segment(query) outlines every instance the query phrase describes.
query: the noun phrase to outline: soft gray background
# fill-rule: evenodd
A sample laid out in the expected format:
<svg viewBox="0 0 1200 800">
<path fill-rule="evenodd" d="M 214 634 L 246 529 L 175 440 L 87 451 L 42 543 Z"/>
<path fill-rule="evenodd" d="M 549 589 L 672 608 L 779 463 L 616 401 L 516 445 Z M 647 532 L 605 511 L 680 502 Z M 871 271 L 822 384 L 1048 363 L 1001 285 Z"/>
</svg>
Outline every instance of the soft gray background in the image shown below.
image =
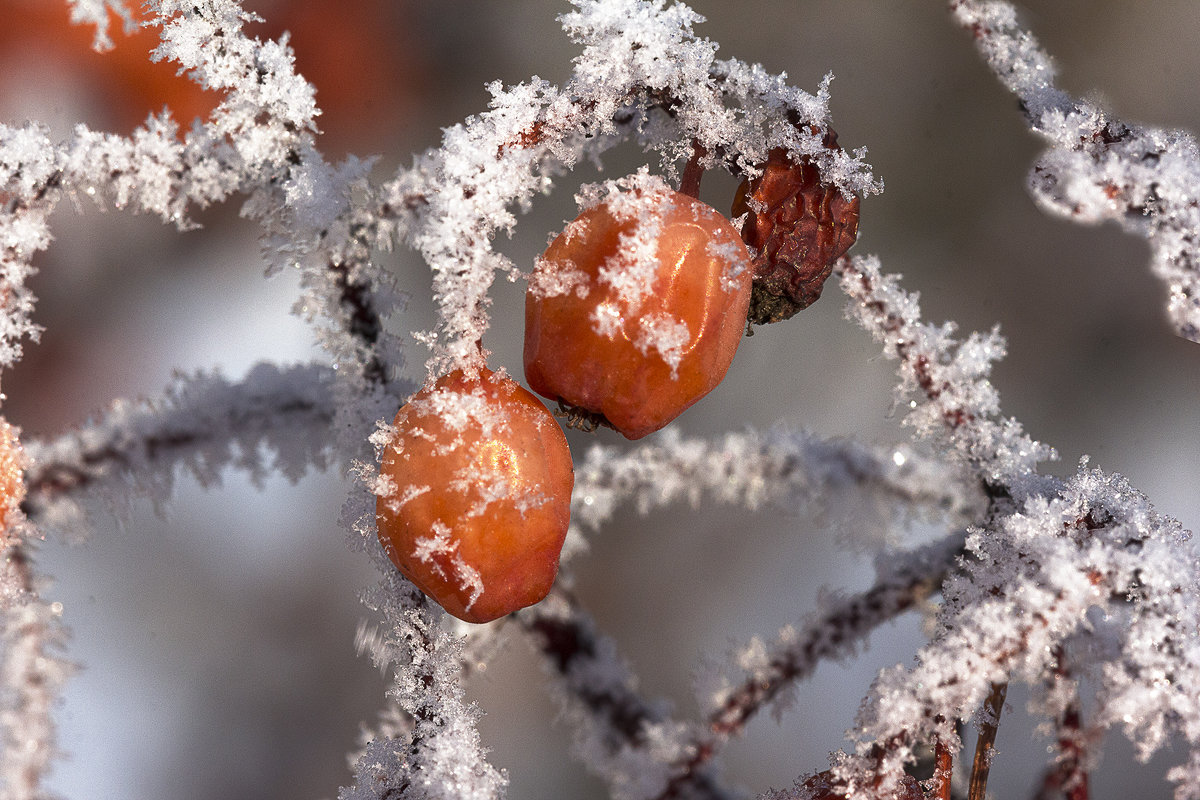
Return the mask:
<svg viewBox="0 0 1200 800">
<path fill-rule="evenodd" d="M 1086 453 L 1102 468 L 1119 471 L 1190 529 L 1200 526 L 1195 480 L 1200 464 L 1200 348 L 1171 335 L 1161 308 L 1165 289 L 1147 273 L 1147 246 L 1110 227 L 1083 228 L 1038 214 L 1024 190 L 1024 174 L 1039 150 L 1008 95 L 996 84 L 939 2 L 779 2 L 703 0 L 694 6 L 710 20 L 698 30 L 722 44 L 722 54 L 760 62 L 810 91 L 832 70 L 834 120 L 844 146 L 865 146 L 888 191 L 865 201 L 858 252 L 873 252 L 920 293 L 929 320 L 956 319 L 965 330 L 1002 325 L 1011 353 L 995 374 L 1005 411 L 1061 452 L 1060 473 Z M 261 491 L 231 472 L 221 487 L 205 491 L 186 478 L 161 517 L 143 504 L 120 526 L 102 516 L 86 544 L 69 546 L 53 536 L 39 558 L 75 634 L 70 656 L 82 665 L 61 709 L 61 738 L 70 755 L 56 773 L 55 787 L 71 798 L 329 798 L 348 777 L 343 754 L 380 704 L 384 681 L 353 649 L 358 589 L 372 580 L 369 567 L 346 549 L 335 521 L 348 484 L 340 474 L 312 475 L 294 487 L 274 478 Z M 4 382 L 6 415 L 31 435 L 54 435 L 121 396 L 155 395 L 175 371 L 218 368 L 235 377 L 257 360 L 302 361 L 313 355 L 306 327 L 288 313 L 295 289 L 291 275 L 263 282 L 254 231 L 228 207 L 203 215 L 206 229 L 182 236 L 150 219 L 64 207 L 55 218 L 56 243 L 40 260 L 38 319 L 48 332 Z M 576 565 L 580 594 L 641 675 L 645 689 L 691 712 L 690 675 L 702 656 L 804 618 L 821 587 L 855 589 L 868 578 L 867 559 L 846 546 L 836 516 L 674 509 L 644 517 L 620 516 Z M 356 152 L 381 152 L 385 169 L 438 142 L 440 129 L 484 108 L 488 80 L 565 79 L 574 51 L 553 20 L 566 6 L 552 1 L 396 3 L 386 19 L 413 68 L 403 126 L 379 125 L 380 114 L 357 121 Z M 711 433 L 779 422 L 886 443 L 905 437 L 890 409 L 891 366 L 861 331 L 842 321 L 840 294 L 831 286 L 825 299 L 797 319 L 746 340 L 725 383 L 677 423 L 688 433 Z M 1064 89 L 1097 97 L 1124 118 L 1199 130 L 1200 4 L 1042 0 L 1025 4 L 1026 19 L 1060 64 Z M 910 658 L 920 638 L 915 618 L 880 631 L 860 659 L 823 667 L 778 722 L 764 714 L 727 753 L 728 776 L 758 793 L 825 765 L 877 669 Z M 470 685 L 486 712 L 482 733 L 519 799 L 599 796 L 598 785 L 570 760 L 536 662 L 518 641 Z M 102 104 L 72 76 L 40 62 L 0 88 L 0 119 L 104 122 Z M 1046 744 L 1032 736 L 1021 689 L 1013 688 L 991 784 L 996 797 L 1028 797 Z M 574 210 L 566 183 L 527 218 L 506 251 L 526 265 Z M 500 286 L 491 342 L 496 361 L 520 372 L 520 287 Z M 393 259 L 414 295 L 407 329 L 427 328 L 431 320 L 422 265 L 404 255 Z M 1129 796 L 1112 778 L 1127 767 L 1129 747 L 1112 740 L 1094 797 Z M 1133 779 L 1139 798 L 1168 797 L 1162 758 Z M 706 178 L 704 197 L 725 208 L 733 182 Z M 291 9 L 279 2 L 253 6 L 285 28 Z M 634 168 L 641 156 L 630 151 L 610 157 L 610 175 Z"/>
</svg>

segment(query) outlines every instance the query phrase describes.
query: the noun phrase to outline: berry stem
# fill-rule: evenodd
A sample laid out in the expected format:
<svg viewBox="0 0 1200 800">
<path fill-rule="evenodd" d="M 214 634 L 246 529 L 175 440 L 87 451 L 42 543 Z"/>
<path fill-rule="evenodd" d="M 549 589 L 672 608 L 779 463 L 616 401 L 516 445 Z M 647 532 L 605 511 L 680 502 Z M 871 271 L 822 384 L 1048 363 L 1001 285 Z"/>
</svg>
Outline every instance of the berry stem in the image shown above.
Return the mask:
<svg viewBox="0 0 1200 800">
<path fill-rule="evenodd" d="M 953 754 L 950 748 L 943 739 L 939 737 L 935 747 L 935 766 L 933 776 L 933 800 L 951 800 L 951 783 L 953 767 Z"/>
<path fill-rule="evenodd" d="M 693 152 L 686 165 L 680 181 L 679 192 L 699 200 L 699 193 L 700 183 L 705 170 L 701 165 L 701 161 L 707 154 L 707 150 L 695 138 L 692 143 Z"/>
<path fill-rule="evenodd" d="M 995 750 L 994 746 L 1000 715 L 1002 711 L 1008 683 L 992 683 L 991 691 L 984 704 L 984 720 L 981 725 L 980 732 L 976 745 L 968 792 L 968 800 L 985 800 L 987 780 Z"/>
</svg>

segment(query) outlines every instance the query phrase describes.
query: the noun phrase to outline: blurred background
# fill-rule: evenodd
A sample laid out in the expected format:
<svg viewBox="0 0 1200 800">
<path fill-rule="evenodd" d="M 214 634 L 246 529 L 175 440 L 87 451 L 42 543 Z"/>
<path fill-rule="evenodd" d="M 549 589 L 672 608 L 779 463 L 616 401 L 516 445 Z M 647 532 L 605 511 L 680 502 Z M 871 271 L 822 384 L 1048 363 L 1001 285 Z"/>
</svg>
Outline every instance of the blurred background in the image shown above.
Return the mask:
<svg viewBox="0 0 1200 800">
<path fill-rule="evenodd" d="M 844 147 L 863 147 L 887 191 L 864 200 L 858 253 L 873 252 L 921 296 L 927 320 L 955 319 L 966 331 L 1001 324 L 1011 352 L 995 373 L 1004 411 L 1062 454 L 1052 473 L 1070 473 L 1083 453 L 1101 468 L 1122 473 L 1188 529 L 1200 528 L 1200 347 L 1173 336 L 1163 313 L 1164 287 L 1149 274 L 1147 245 L 1111 227 L 1085 228 L 1039 214 L 1024 190 L 1025 174 L 1040 149 L 1015 107 L 938 2 L 699 0 L 692 5 L 709 19 L 697 32 L 721 43 L 721 54 L 758 62 L 810 92 L 832 70 L 834 123 Z M 37 557 L 74 635 L 70 655 L 82 668 L 68 687 L 60 717 L 64 759 L 51 785 L 65 797 L 330 798 L 349 778 L 345 755 L 381 705 L 385 681 L 354 649 L 359 589 L 373 581 L 371 566 L 347 549 L 336 519 L 350 482 L 334 472 L 257 487 L 232 471 L 206 490 L 185 477 L 160 515 L 145 502 L 117 521 L 101 511 L 88 539 L 53 531 Z M 64 203 L 52 221 L 56 241 L 39 259 L 37 320 L 47 331 L 3 379 L 5 415 L 30 437 L 51 437 L 81 423 L 118 397 L 156 396 L 176 372 L 216 369 L 235 379 L 258 360 L 294 362 L 320 358 L 306 326 L 288 312 L 298 289 L 291 274 L 264 281 L 255 228 L 237 217 L 238 200 L 196 215 L 204 228 L 182 234 L 151 219 Z M 647 694 L 672 699 L 683 716 L 695 712 L 689 678 L 703 657 L 803 620 L 823 590 L 860 590 L 870 581 L 870 556 L 849 495 L 822 509 L 761 512 L 681 508 L 617 518 L 574 565 L 580 595 L 641 676 Z M 488 81 L 566 80 L 575 50 L 554 21 L 565 1 L 251 0 L 258 36 L 291 35 L 299 70 L 316 84 L 325 156 L 378 154 L 380 179 L 441 138 L 440 129 L 486 108 Z M 892 407 L 893 368 L 864 333 L 841 318 L 842 297 L 833 287 L 805 314 L 746 339 L 725 382 L 675 424 L 697 436 L 778 423 L 880 443 L 906 440 Z M 0 0 L 0 122 L 43 121 L 65 136 L 76 121 L 124 134 L 166 104 L 182 120 L 207 113 L 215 103 L 163 65 L 144 63 L 155 35 L 120 36 L 109 55 L 90 52 L 91 31 L 68 27 L 66 7 L 47 0 Z M 1183 1 L 1029 0 L 1024 17 L 1060 66 L 1062 88 L 1100 100 L 1124 119 L 1200 131 L 1200 5 Z M 911 615 L 878 632 L 857 660 L 823 667 L 778 720 L 764 713 L 726 753 L 727 777 L 757 793 L 826 766 L 878 668 L 910 660 L 921 640 L 919 620 Z M 600 785 L 571 760 L 537 663 L 523 641 L 515 640 L 468 688 L 485 711 L 482 734 L 497 766 L 508 769 L 513 799 L 601 797 Z M 1024 689 L 1012 688 L 990 783 L 996 797 L 1030 797 L 1048 742 L 1032 736 Z M 590 166 L 562 181 L 500 246 L 525 266 L 574 212 L 573 191 L 598 175 Z M 492 359 L 519 374 L 521 286 L 497 286 Z M 413 298 L 397 329 L 420 330 L 432 324 L 426 269 L 409 253 L 385 256 Z M 1093 797 L 1126 797 L 1130 747 L 1111 737 Z M 1166 757 L 1130 773 L 1141 798 L 1167 798 Z M 715 173 L 704 180 L 703 199 L 727 209 L 735 182 Z M 622 175 L 645 161 L 628 147 L 607 156 L 605 178 Z M 576 455 L 597 439 L 571 434 Z"/>
</svg>

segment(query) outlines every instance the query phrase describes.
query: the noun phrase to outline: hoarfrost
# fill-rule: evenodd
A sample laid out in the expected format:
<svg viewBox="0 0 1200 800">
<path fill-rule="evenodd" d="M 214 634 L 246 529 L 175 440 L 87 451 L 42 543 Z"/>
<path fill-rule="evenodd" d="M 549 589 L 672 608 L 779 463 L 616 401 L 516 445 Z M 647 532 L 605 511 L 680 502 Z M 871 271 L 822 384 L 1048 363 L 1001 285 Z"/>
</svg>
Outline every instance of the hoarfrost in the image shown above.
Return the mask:
<svg viewBox="0 0 1200 800">
<path fill-rule="evenodd" d="M 757 64 L 717 59 L 717 44 L 693 32 L 703 18 L 684 5 L 655 0 L 576 0 L 562 27 L 582 49 L 561 88 L 537 77 L 510 87 L 492 83 L 490 109 L 446 130 L 442 142 L 382 184 L 371 183 L 369 159 L 329 165 L 317 149 L 314 90 L 296 71 L 288 42 L 251 39 L 242 29 L 256 17 L 231 0 L 159 0 L 148 5 L 162 40 L 155 52 L 221 98 L 210 120 L 183 133 L 168 114 L 152 116 L 127 138 L 79 127 L 59 143 L 38 123 L 0 127 L 1 366 L 11 366 L 40 331 L 33 321 L 32 258 L 50 243 L 49 215 L 65 196 L 153 215 L 181 229 L 193 225 L 189 211 L 242 194 L 244 215 L 262 225 L 267 270 L 298 269 L 304 289 L 297 309 L 318 326 L 332 366 L 258 367 L 238 383 L 208 373 L 177 379 L 158 400 L 115 403 L 105 415 L 49 442 L 26 442 L 26 520 L 8 529 L 2 584 L 5 700 L 0 771 L 10 794 L 34 796 L 55 751 L 50 711 L 67 673 L 56 607 L 42 600 L 24 543 L 43 528 L 79 531 L 79 497 L 90 488 L 120 500 L 132 487 L 164 500 L 179 465 L 208 486 L 229 466 L 259 479 L 276 470 L 294 479 L 310 467 L 351 466 L 361 479 L 342 511 L 352 545 L 380 566 L 381 580 L 363 599 L 382 623 L 357 641 L 394 680 L 382 722 L 362 748 L 341 798 L 501 798 L 508 779 L 487 761 L 476 725 L 481 711 L 465 699 L 461 672 L 503 632 L 519 624 L 542 654 L 580 758 L 621 798 L 731 795 L 717 780 L 714 756 L 762 707 L 780 708 L 821 660 L 849 655 L 879 625 L 942 592 L 936 628 L 913 665 L 884 669 L 868 694 L 852 736 L 856 752 L 834 755 L 832 780 L 857 798 L 887 797 L 920 744 L 958 745 L 953 723 L 974 717 L 992 685 L 1018 679 L 1043 687 L 1052 728 L 1078 698 L 1066 664 L 1098 686 L 1089 730 L 1122 729 L 1145 759 L 1176 738 L 1187 746 L 1186 763 L 1171 770 L 1180 798 L 1200 798 L 1200 562 L 1189 534 L 1117 475 L 1083 465 L 1065 481 L 1038 474 L 1055 452 L 1004 415 L 989 372 L 1006 347 L 997 330 L 960 336 L 953 324 L 924 323 L 917 299 L 868 256 L 839 263 L 848 312 L 899 364 L 898 398 L 918 445 L 878 447 L 781 429 L 694 440 L 666 430 L 649 445 L 592 448 L 578 464 L 563 582 L 546 602 L 501 623 L 465 629 L 450 621 L 392 568 L 373 530 L 376 494 L 402 505 L 428 486 L 396 487 L 377 474 L 378 457 L 395 429 L 380 423 L 413 388 L 399 376 L 404 354 L 382 320 L 403 306 L 391 277 L 374 263 L 373 252 L 403 242 L 428 262 L 439 319 L 421 339 L 430 345 L 429 375 L 483 366 L 494 274 L 520 271 L 490 245 L 563 171 L 625 139 L 636 140 L 673 177 L 677 162 L 703 151 L 702 165 L 753 175 L 774 146 L 815 163 L 843 194 L 878 192 L 864 155 L 824 147 L 832 75 L 808 94 Z M 930 545 L 902 551 L 882 537 L 874 585 L 855 595 L 829 595 L 812 615 L 734 651 L 698 679 L 703 719 L 677 720 L 665 704 L 643 699 L 632 669 L 568 590 L 571 561 L 622 504 L 644 511 L 677 502 L 796 507 L 824 500 L 851 491 L 873 502 L 883 530 L 894 533 L 910 518 L 934 521 L 948 532 Z M 1006 3 L 956 0 L 950 6 L 1049 147 L 1029 179 L 1041 207 L 1086 223 L 1111 219 L 1151 240 L 1155 270 L 1168 286 L 1168 312 L 1180 335 L 1200 341 L 1199 149 L 1190 135 L 1126 123 L 1055 88 L 1052 64 Z M 616 334 L 651 290 L 645 274 L 627 267 L 649 263 L 655 222 L 631 189 L 662 194 L 667 183 L 645 172 L 579 193 L 582 210 L 608 199 L 639 222 L 603 275 L 620 297 L 593 321 Z M 472 396 L 434 396 L 423 410 L 450 428 L 504 425 Z M 95 26 L 95 46 L 107 47 L 110 10 L 130 26 L 131 15 L 117 0 L 73 0 L 73 19 Z M 686 343 L 677 320 L 658 319 L 638 341 L 670 361 Z M 546 293 L 579 291 L 580 275 L 569 268 L 531 284 Z M 456 551 L 445 529 L 418 545 L 423 558 Z M 471 474 L 485 503 L 509 487 Z M 483 590 L 476 573 L 454 561 L 475 598 Z"/>
</svg>

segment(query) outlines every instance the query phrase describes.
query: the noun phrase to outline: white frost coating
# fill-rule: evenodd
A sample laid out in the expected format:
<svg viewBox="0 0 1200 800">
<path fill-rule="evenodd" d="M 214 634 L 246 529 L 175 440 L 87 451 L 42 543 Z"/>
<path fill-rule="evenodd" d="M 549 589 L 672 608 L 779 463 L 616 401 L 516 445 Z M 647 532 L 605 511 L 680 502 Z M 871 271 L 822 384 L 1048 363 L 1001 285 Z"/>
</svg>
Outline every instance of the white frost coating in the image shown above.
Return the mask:
<svg viewBox="0 0 1200 800">
<path fill-rule="evenodd" d="M 427 800 L 497 800 L 505 795 L 506 776 L 487 763 L 476 726 L 480 711 L 465 701 L 460 681 L 463 642 L 437 623 L 443 615 L 393 569 L 385 571 L 383 581 L 363 598 L 367 606 L 382 615 L 385 624 L 378 635 L 367 640 L 360 636 L 360 644 L 369 648 L 376 665 L 394 672 L 395 683 L 388 697 L 412 721 L 411 732 L 404 726 L 387 726 L 380 732 L 396 734 L 396 739 L 381 735 L 367 744 L 355 764 L 355 785 L 340 790 L 338 800 L 381 800 L 400 797 Z"/>
<path fill-rule="evenodd" d="M 672 719 L 668 704 L 645 702 L 637 691 L 637 678 L 617 652 L 614 641 L 598 632 L 591 618 L 564 595 L 556 592 L 536 606 L 518 611 L 518 617 L 535 636 L 552 629 L 566 635 L 551 638 L 547 646 L 554 658 L 545 662 L 551 675 L 552 695 L 563 719 L 572 727 L 572 752 L 591 772 L 604 779 L 614 800 L 640 800 L 660 796 L 668 786 L 674 764 L 685 761 L 694 752 L 692 744 L 701 735 L 697 726 Z M 568 644 L 558 649 L 559 640 Z"/>
<path fill-rule="evenodd" d="M 1055 649 L 1073 638 L 1116 636 L 1119 647 L 1076 648 L 1075 665 L 1101 681 L 1092 727 L 1121 727 L 1144 759 L 1149 757 L 1173 735 L 1183 737 L 1194 751 L 1200 744 L 1200 667 L 1195 631 L 1200 630 L 1200 560 L 1189 535 L 1175 520 L 1159 515 L 1123 478 L 1083 467 L 1050 495 L 1029 497 L 1018 508 L 968 537 L 966 570 L 946 582 L 939 630 L 931 643 L 919 651 L 916 668 L 896 667 L 881 673 L 859 717 L 859 756 L 843 761 L 838 769 L 854 788 L 861 787 L 878 762 L 869 751 L 874 741 L 900 742 L 885 758 L 889 772 L 910 756 L 913 743 L 947 733 L 945 720 L 969 717 L 986 697 L 990 683 L 1010 680 L 1038 681 L 1052 669 Z M 1200 785 L 1180 770 L 1177 798 L 1196 798 Z M 1094 631 L 1089 611 L 1099 607 L 1113 620 Z"/>
<path fill-rule="evenodd" d="M 258 482 L 275 472 L 297 481 L 311 467 L 326 469 L 334 438 L 329 426 L 334 417 L 333 370 L 314 364 L 283 369 L 267 363 L 255 366 L 240 383 L 232 383 L 214 374 L 201 374 L 176 380 L 159 398 L 140 402 L 118 401 L 104 416 L 50 442 L 26 441 L 28 502 L 40 526 L 51 530 L 81 530 L 78 508 L 70 496 L 72 490 L 109 490 L 110 497 L 122 497 L 132 488 L 159 503 L 169 498 L 178 466 L 183 468 L 204 486 L 216 485 L 224 468 L 238 467 Z"/>
<path fill-rule="evenodd" d="M 529 279 L 528 289 L 530 293 L 542 297 L 554 297 L 573 293 L 581 299 L 587 297 L 589 280 L 587 274 L 575 266 L 574 262 L 567 260 L 557 261 L 553 269 L 546 268 L 543 258 L 537 258 L 534 270 Z M 570 224 L 565 230 L 570 236 L 576 228 L 586 227 L 577 221 Z"/>
<path fill-rule="evenodd" d="M 155 57 L 175 59 L 208 88 L 228 90 L 211 122 L 180 137 L 178 126 L 167 116 L 153 116 L 129 137 L 94 132 L 79 124 L 70 140 L 60 143 L 51 142 L 45 128 L 33 122 L 20 128 L 0 124 L 0 194 L 9 199 L 0 210 L 0 274 L 7 292 L 5 323 L 0 333 L 0 367 L 20 358 L 20 339 L 38 335 L 29 318 L 34 299 L 26 287 L 32 256 L 50 242 L 45 220 L 63 196 L 87 197 L 159 216 L 165 221 L 185 227 L 187 204 L 206 205 L 241 189 L 267 184 L 262 175 L 284 167 L 288 156 L 312 138 L 314 108 L 311 87 L 293 73 L 290 53 L 284 45 L 247 39 L 240 30 L 248 16 L 232 0 L 208 0 L 201 2 L 160 2 L 151 5 L 155 21 L 163 26 L 163 40 Z M 76 4 L 73 14 L 93 22 L 108 12 L 95 2 Z M 104 42 L 102 28 L 97 29 L 98 41 Z"/>
<path fill-rule="evenodd" d="M 613 313 L 624 319 L 637 319 L 643 301 L 654 292 L 660 267 L 658 254 L 664 215 L 668 211 L 670 190 L 661 177 L 650 175 L 644 168 L 633 175 L 596 185 L 582 187 L 577 199 L 581 212 L 602 206 L 617 223 L 632 225 L 619 235 L 617 248 L 598 269 L 598 281 L 615 295 Z M 598 333 L 609 336 L 613 326 L 601 319 L 595 321 Z"/>
<path fill-rule="evenodd" d="M 822 661 L 852 657 L 875 628 L 908 610 L 935 593 L 964 550 L 964 536 L 960 533 L 911 551 L 882 550 L 876 558 L 876 577 L 870 589 L 851 597 L 827 593 L 818 608 L 800 626 L 785 625 L 769 643 L 755 636 L 746 645 L 729 653 L 724 662 L 714 662 L 698 675 L 694 691 L 709 721 L 709 741 L 714 745 L 739 731 L 749 714 L 768 704 L 777 716 L 792 704 L 794 684 L 811 676 Z"/>
<path fill-rule="evenodd" d="M 611 302 L 604 302 L 596 304 L 589 318 L 596 333 L 604 337 L 612 339 L 622 336 L 625 328 L 625 320 L 618 304 Z"/>
<path fill-rule="evenodd" d="M 751 269 L 746 246 L 737 238 L 723 241 L 717 238 L 708 239 L 706 251 L 709 255 L 720 263 L 729 265 L 728 269 L 722 273 L 719 279 L 722 290 L 728 293 L 736 291 L 740 284 L 739 280 L 745 270 Z M 734 225 L 735 230 L 740 230 L 740 222 Z"/>
<path fill-rule="evenodd" d="M 121 0 L 67 0 L 70 10 L 70 20 L 72 24 L 92 25 L 95 29 L 92 46 L 98 53 L 113 49 L 113 42 L 109 34 L 110 14 L 115 14 L 122 22 L 124 32 L 129 33 L 136 29 L 137 23 L 127 5 Z"/>
<path fill-rule="evenodd" d="M 41 783 L 59 752 L 55 744 L 54 710 L 59 706 L 59 692 L 74 668 L 63 659 L 67 636 L 60 619 L 61 604 L 48 602 L 40 596 L 28 552 L 22 544 L 12 541 L 0 554 L 0 679 L 6 689 L 0 697 L 0 791 L 7 800 L 35 800 L 46 796 Z M 27 525 L 21 536 L 26 538 L 36 532 Z"/>
<path fill-rule="evenodd" d="M 677 369 L 692 340 L 692 335 L 686 323 L 665 312 L 642 314 L 639 319 L 639 332 L 633 344 L 643 353 L 654 351 L 671 367 L 673 376 L 677 376 Z"/>
<path fill-rule="evenodd" d="M 915 297 L 899 289 L 897 276 L 883 275 L 873 257 L 843 260 L 841 284 L 851 299 L 847 312 L 883 343 L 885 354 L 900 361 L 900 399 L 911 398 L 908 422 L 919 436 L 948 446 L 992 488 L 990 516 L 966 540 L 973 558 L 942 587 L 945 599 L 937 635 L 918 655 L 916 668 L 896 667 L 881 673 L 863 707 L 854 733 L 859 753 L 835 759 L 835 774 L 847 791 L 865 800 L 889 798 L 916 744 L 938 738 L 953 742 L 952 720 L 972 717 L 994 684 L 1017 680 L 1038 684 L 1054 673 L 1054 652 L 1073 639 L 1115 641 L 1116 647 L 1080 648 L 1074 666 L 1100 681 L 1093 728 L 1121 727 L 1145 759 L 1177 735 L 1190 745 L 1189 764 L 1196 764 L 1200 738 L 1200 558 L 1189 534 L 1174 520 L 1162 516 L 1120 476 L 1087 468 L 1086 459 L 1076 474 L 1065 482 L 1036 475 L 1035 464 L 1053 451 L 1029 439 L 1015 421 L 996 418 L 1000 398 L 986 376 L 1004 346 L 995 333 L 954 341 L 952 327 L 923 324 Z M 1172 770 L 1178 800 L 1200 799 L 1199 775 L 1190 766 Z M 1089 611 L 1102 608 L 1113 629 L 1097 632 Z"/>
<path fill-rule="evenodd" d="M 999 416 L 998 392 L 988 379 L 992 363 L 1003 357 L 1006 343 L 995 329 L 986 335 L 973 333 L 961 341 L 954 338 L 955 326 L 952 322 L 937 326 L 922 322 L 917 296 L 899 288 L 899 276 L 883 274 L 876 258 L 859 256 L 841 262 L 841 285 L 849 298 L 845 316 L 858 322 L 884 347 L 884 356 L 900 360 L 900 382 L 896 390 L 898 406 L 910 408 L 904 422 L 914 428 L 916 435 L 950 447 L 951 451 L 978 470 L 985 480 L 998 481 L 1017 492 L 1036 491 L 1040 480 L 1034 468 L 1038 462 L 1056 458 L 1055 450 L 1028 437 L 1016 420 Z"/>
<path fill-rule="evenodd" d="M 453 580 L 460 589 L 468 589 L 469 597 L 464 609 L 469 612 L 472 606 L 486 590 L 480 572 L 465 561 L 459 551 L 459 542 L 451 538 L 452 528 L 436 519 L 432 524 L 433 536 L 415 539 L 412 555 L 424 562 L 432 565 L 436 573 L 445 580 Z M 439 559 L 434 557 L 449 558 L 454 574 L 448 576 L 442 568 Z"/>
<path fill-rule="evenodd" d="M 1053 64 L 1032 35 L 1020 26 L 1015 9 L 1006 2 L 983 0 L 956 0 L 951 4 L 957 21 L 972 32 L 983 57 L 1005 86 L 1021 100 L 1031 129 L 1050 143 L 1029 175 L 1029 187 L 1042 209 L 1084 223 L 1112 221 L 1148 240 L 1153 250 L 1152 269 L 1168 287 L 1167 312 L 1179 335 L 1200 343 L 1200 235 L 1200 206 L 1197 202 L 1197 188 L 1200 184 L 1200 150 L 1192 134 L 1130 123 L 1117 119 L 1092 102 L 1073 98 L 1055 86 Z"/>
<path fill-rule="evenodd" d="M 683 438 L 676 428 L 666 428 L 653 441 L 627 450 L 595 445 L 576 461 L 570 532 L 563 554 L 564 563 L 586 547 L 584 533 L 598 530 L 620 507 L 630 504 L 641 513 L 682 502 L 696 508 L 703 502 L 742 506 L 752 511 L 768 503 L 799 507 L 817 502 L 840 489 L 857 490 L 873 499 L 883 527 L 889 530 L 907 515 L 943 515 L 949 525 L 961 525 L 979 513 L 983 503 L 978 490 L 965 480 L 957 466 L 929 458 L 908 447 L 872 448 L 850 440 L 824 438 L 806 432 L 781 429 L 728 434 L 715 440 Z"/>
</svg>

